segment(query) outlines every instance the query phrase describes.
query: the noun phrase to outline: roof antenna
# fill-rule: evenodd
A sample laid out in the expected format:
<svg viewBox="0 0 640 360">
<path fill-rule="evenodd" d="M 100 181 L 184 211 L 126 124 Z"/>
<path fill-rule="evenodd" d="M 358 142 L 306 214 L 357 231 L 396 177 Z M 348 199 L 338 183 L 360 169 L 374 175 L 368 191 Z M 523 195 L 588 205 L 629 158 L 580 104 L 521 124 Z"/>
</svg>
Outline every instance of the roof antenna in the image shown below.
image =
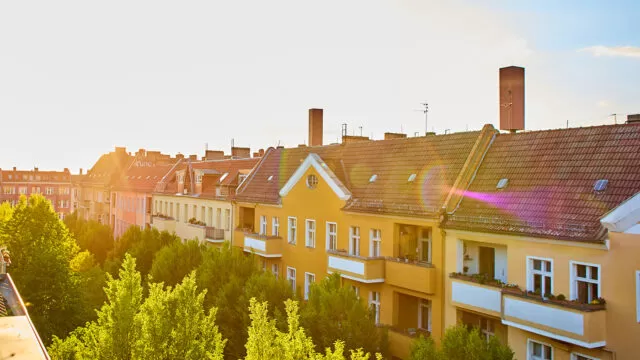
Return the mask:
<svg viewBox="0 0 640 360">
<path fill-rule="evenodd" d="M 208 144 L 209 143 L 205 142 L 205 154 L 208 150 Z"/>
<path fill-rule="evenodd" d="M 233 149 L 234 145 L 234 138 L 232 138 L 231 141 L 231 146 Z"/>
<path fill-rule="evenodd" d="M 360 131 L 360 136 L 364 135 L 363 134 L 363 126 L 360 126 L 358 127 Z"/>
</svg>

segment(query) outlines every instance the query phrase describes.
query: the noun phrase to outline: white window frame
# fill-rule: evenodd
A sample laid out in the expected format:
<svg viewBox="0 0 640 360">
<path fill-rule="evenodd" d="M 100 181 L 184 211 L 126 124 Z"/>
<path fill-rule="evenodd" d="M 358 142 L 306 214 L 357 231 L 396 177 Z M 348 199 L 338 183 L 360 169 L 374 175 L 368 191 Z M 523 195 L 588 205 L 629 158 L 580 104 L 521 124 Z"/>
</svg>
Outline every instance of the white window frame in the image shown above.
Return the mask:
<svg viewBox="0 0 640 360">
<path fill-rule="evenodd" d="M 640 323 L 640 270 L 639 270 L 635 272 L 636 286 L 636 310 L 637 322 Z"/>
<path fill-rule="evenodd" d="M 287 240 L 289 244 L 296 245 L 297 241 L 297 219 L 298 218 L 289 216 L 287 222 Z M 293 219 L 293 224 L 292 222 Z"/>
<path fill-rule="evenodd" d="M 295 268 L 291 267 L 287 267 L 287 271 L 286 275 L 287 277 L 287 281 L 290 285 L 294 294 L 296 293 L 296 279 L 297 273 Z"/>
<path fill-rule="evenodd" d="M 360 234 L 361 234 L 359 226 L 350 226 L 350 231 L 349 229 L 350 234 L 349 239 L 349 255 L 358 256 L 360 255 Z"/>
<path fill-rule="evenodd" d="M 271 267 L 271 270 L 274 276 L 277 278 L 279 277 L 279 264 L 277 263 L 273 263 Z"/>
<path fill-rule="evenodd" d="M 337 250 L 338 242 L 338 224 L 335 222 L 326 222 L 326 250 Z M 335 225 L 335 231 L 332 232 L 330 229 L 331 225 Z M 332 235 L 334 238 L 333 245 L 332 243 Z"/>
<path fill-rule="evenodd" d="M 260 216 L 260 230 L 259 234 L 262 235 L 267 235 L 267 218 L 265 215 L 261 215 L 263 216 Z"/>
<path fill-rule="evenodd" d="M 380 292 L 372 291 L 370 291 L 369 296 L 369 308 L 373 307 L 375 324 L 379 324 L 380 322 L 380 307 L 381 303 L 380 296 Z M 377 296 L 373 297 L 375 293 Z"/>
<path fill-rule="evenodd" d="M 305 243 L 306 247 L 313 248 L 317 247 L 316 246 L 316 221 L 312 219 L 306 219 L 305 222 Z"/>
<path fill-rule="evenodd" d="M 305 276 L 304 293 L 304 300 L 308 300 L 309 299 L 310 289 L 312 283 L 315 283 L 315 274 L 307 272 L 305 272 Z M 312 279 L 312 281 L 309 280 Z"/>
<path fill-rule="evenodd" d="M 578 294 L 578 281 L 581 281 L 596 284 L 598 285 L 598 294 L 592 299 L 597 299 L 601 297 L 602 287 L 601 281 L 602 277 L 602 270 L 601 265 L 597 264 L 575 261 L 569 261 L 570 269 L 570 300 L 577 300 Z M 587 267 L 587 278 L 582 278 L 577 276 L 577 265 L 582 265 Z M 594 280 L 589 278 L 590 271 L 589 267 L 594 267 L 598 269 L 598 280 Z"/>
<path fill-rule="evenodd" d="M 359 287 L 355 285 L 351 285 L 352 290 L 355 292 L 357 298 L 359 299 L 360 297 L 360 287 Z"/>
<path fill-rule="evenodd" d="M 572 352 L 570 358 L 570 360 L 578 360 L 578 356 L 584 357 L 585 358 L 589 360 L 601 360 L 598 358 L 590 356 L 580 353 Z"/>
<path fill-rule="evenodd" d="M 550 347 L 551 349 L 551 356 L 550 360 L 554 360 L 554 348 L 550 344 L 543 342 L 535 340 L 529 339 L 527 339 L 527 355 L 526 359 L 529 360 L 545 360 L 547 359 L 536 357 L 534 357 L 532 353 L 534 343 L 541 344 L 539 345 Z"/>
<path fill-rule="evenodd" d="M 224 217 L 225 225 L 224 227 L 226 231 L 230 231 L 231 215 L 230 209 L 225 209 L 224 213 Z"/>
<path fill-rule="evenodd" d="M 372 257 L 380 257 L 381 255 L 381 230 L 379 229 L 372 229 L 374 228 L 370 229 L 370 244 L 369 248 L 370 250 L 370 254 L 368 254 Z"/>
<path fill-rule="evenodd" d="M 417 328 L 431 332 L 432 326 L 432 305 L 430 300 L 420 298 L 419 300 L 418 309 L 418 319 Z M 424 313 L 424 308 L 427 308 L 428 323 L 427 324 L 428 328 L 426 329 L 421 328 L 422 320 Z"/>
<path fill-rule="evenodd" d="M 273 216 L 272 219 L 272 235 L 275 236 L 279 236 L 279 218 L 275 216 Z"/>
<path fill-rule="evenodd" d="M 545 258 L 533 256 L 527 256 L 526 259 L 527 263 L 526 266 L 527 280 L 526 278 L 527 288 L 528 291 L 535 291 L 534 286 L 534 280 L 533 278 L 535 274 L 542 275 L 543 280 L 545 276 L 549 276 L 551 281 L 550 290 L 553 295 L 554 291 L 554 266 L 553 259 L 549 258 Z M 550 262 L 551 272 L 536 270 L 533 269 L 533 261 L 535 260 L 546 261 Z M 544 285 L 541 289 L 541 295 L 544 295 Z"/>
</svg>

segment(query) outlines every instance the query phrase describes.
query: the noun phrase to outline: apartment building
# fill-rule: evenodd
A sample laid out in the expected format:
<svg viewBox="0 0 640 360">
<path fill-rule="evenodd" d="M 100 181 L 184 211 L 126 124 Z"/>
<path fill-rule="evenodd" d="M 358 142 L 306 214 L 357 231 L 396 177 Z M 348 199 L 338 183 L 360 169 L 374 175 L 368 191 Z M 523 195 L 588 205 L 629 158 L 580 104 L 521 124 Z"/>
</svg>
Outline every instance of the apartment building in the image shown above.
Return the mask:
<svg viewBox="0 0 640 360">
<path fill-rule="evenodd" d="M 84 175 L 77 176 L 74 180 L 74 194 L 77 200 L 78 206 L 77 210 L 80 217 L 86 220 L 94 220 L 104 224 L 110 224 L 110 212 L 111 192 L 115 184 L 119 182 L 122 175 L 130 166 L 134 158 L 131 154 L 127 152 L 125 147 L 116 147 L 114 151 L 102 155 L 89 171 Z"/>
<path fill-rule="evenodd" d="M 174 232 L 183 239 L 197 239 L 208 244 L 217 246 L 232 240 L 233 208 L 232 202 L 235 197 L 237 188 L 250 173 L 259 159 L 251 156 L 249 149 L 233 147 L 231 156 L 225 156 L 223 151 L 208 151 L 205 157 L 199 162 L 195 156 L 186 159 L 176 166 L 160 180 L 156 187 L 152 197 L 153 215 L 152 226 L 161 231 Z"/>
<path fill-rule="evenodd" d="M 391 352 L 397 358 L 407 358 L 412 340 L 421 333 L 429 333 L 438 340 L 442 335 L 444 242 L 440 221 L 442 207 L 458 198 L 451 188 L 466 187 L 475 166 L 497 132 L 492 126 L 486 126 L 482 131 L 408 138 L 404 135 L 386 134 L 387 140 L 374 141 L 361 137 L 344 136 L 342 144 L 322 146 L 322 109 L 310 109 L 309 114 L 309 146 L 294 148 L 270 148 L 238 191 L 233 244 L 259 256 L 262 268 L 288 280 L 299 296 L 306 299 L 311 284 L 334 272 L 339 272 L 346 286 L 351 286 L 375 311 L 376 322 L 389 327 Z"/>
<path fill-rule="evenodd" d="M 445 217 L 445 284 L 444 327 L 460 322 L 479 327 L 486 336 L 494 335 L 510 345 L 518 359 L 575 360 L 638 359 L 635 343 L 640 337 L 640 177 L 640 122 L 627 124 L 497 135 L 461 200 Z"/>
<path fill-rule="evenodd" d="M 37 168 L 30 170 L 17 170 L 14 166 L 13 170 L 4 170 L 0 169 L 0 202 L 9 202 L 13 205 L 17 204 L 18 200 L 21 195 L 41 194 L 49 200 L 61 220 L 68 214 L 74 211 L 71 193 L 72 189 L 71 175 L 67 167 L 62 171 L 41 171 Z"/>
<path fill-rule="evenodd" d="M 157 151 L 149 151 L 141 149 L 134 155 L 134 159 L 118 181 L 114 185 L 111 192 L 110 211 L 110 224 L 116 238 L 121 236 L 131 226 L 138 226 L 141 230 L 151 226 L 152 203 L 152 194 L 157 184 L 173 169 L 177 166 L 183 158 L 182 154 L 174 158 L 169 155 L 163 154 Z"/>
</svg>

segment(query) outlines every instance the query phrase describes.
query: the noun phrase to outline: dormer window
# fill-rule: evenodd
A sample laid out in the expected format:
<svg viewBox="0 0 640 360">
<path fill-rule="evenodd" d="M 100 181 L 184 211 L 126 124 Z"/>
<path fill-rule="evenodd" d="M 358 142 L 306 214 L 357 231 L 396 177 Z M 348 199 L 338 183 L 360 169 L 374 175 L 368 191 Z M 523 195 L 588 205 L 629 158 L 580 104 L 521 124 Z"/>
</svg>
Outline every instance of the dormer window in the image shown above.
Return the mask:
<svg viewBox="0 0 640 360">
<path fill-rule="evenodd" d="M 177 179 L 178 183 L 184 183 L 184 174 L 177 174 L 176 177 L 177 175 Z"/>
<path fill-rule="evenodd" d="M 198 174 L 197 176 L 196 174 L 196 183 L 202 183 L 202 179 L 203 175 L 202 174 Z"/>
<path fill-rule="evenodd" d="M 240 174 L 238 178 L 238 184 L 241 184 L 247 177 L 248 176 L 244 174 Z"/>
</svg>

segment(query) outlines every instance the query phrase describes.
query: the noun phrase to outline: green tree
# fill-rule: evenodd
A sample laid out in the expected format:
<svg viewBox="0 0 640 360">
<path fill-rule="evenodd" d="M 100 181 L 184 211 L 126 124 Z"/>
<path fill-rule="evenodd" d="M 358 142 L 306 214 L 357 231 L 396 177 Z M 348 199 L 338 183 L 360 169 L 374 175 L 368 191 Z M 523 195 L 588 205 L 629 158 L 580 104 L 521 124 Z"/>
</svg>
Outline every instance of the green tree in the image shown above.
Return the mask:
<svg viewBox="0 0 640 360">
<path fill-rule="evenodd" d="M 40 195 L 33 195 L 28 198 L 21 196 L 18 204 L 10 211 L 5 204 L 1 209 L 0 244 L 5 244 L 11 253 L 12 265 L 10 270 L 23 299 L 29 308 L 30 315 L 43 341 L 48 344 L 54 334 L 63 336 L 81 323 L 82 304 L 71 266 L 71 261 L 78 252 L 78 248 L 64 225 L 58 218 L 49 201 Z"/>
<path fill-rule="evenodd" d="M 173 243 L 181 241 L 175 234 L 171 234 L 165 231 L 160 232 L 156 229 L 147 228 L 143 230 L 136 226 L 130 226 L 127 230 L 120 238 L 116 240 L 114 247 L 108 256 L 104 267 L 107 272 L 114 274 L 120 266 L 125 254 L 128 253 L 137 259 L 137 268 L 145 279 L 151 269 L 153 261 L 155 255 L 160 249 Z"/>
<path fill-rule="evenodd" d="M 470 328 L 463 324 L 459 324 L 446 330 L 441 343 L 441 348 L 437 349 L 432 339 L 421 337 L 412 343 L 411 356 L 411 360 L 509 360 L 513 360 L 514 352 L 506 345 L 501 343 L 495 336 L 486 341 L 480 332 L 478 328 Z"/>
<path fill-rule="evenodd" d="M 77 254 L 71 262 L 71 268 L 73 272 L 76 286 L 79 290 L 80 300 L 82 305 L 78 315 L 82 320 L 81 324 L 94 319 L 98 316 L 95 310 L 100 308 L 106 299 L 103 289 L 106 283 L 106 278 L 105 273 L 94 260 L 94 255 L 85 250 Z"/>
<path fill-rule="evenodd" d="M 343 340 L 346 349 L 353 350 L 361 348 L 366 352 L 372 353 L 379 352 L 386 355 L 388 346 L 385 332 L 376 326 L 373 315 L 364 302 L 360 300 L 351 288 L 342 286 L 340 276 L 336 273 L 325 278 L 320 282 L 311 286 L 308 301 L 301 311 L 301 320 L 303 327 L 307 328 L 318 349 L 327 348 L 334 344 L 336 340 Z"/>
<path fill-rule="evenodd" d="M 114 240 L 112 231 L 110 227 L 93 220 L 89 221 L 79 218 L 76 212 L 65 217 L 64 222 L 75 239 L 77 244 L 81 250 L 87 250 L 94 255 L 94 259 L 99 265 L 103 265 L 109 252 L 114 248 Z"/>
<path fill-rule="evenodd" d="M 201 244 L 196 240 L 190 240 L 184 243 L 176 241 L 162 248 L 156 254 L 151 269 L 150 274 L 154 282 L 162 282 L 168 286 L 172 286 L 179 283 L 187 275 L 194 270 L 198 268 L 202 261 L 203 254 L 207 246 Z"/>
</svg>

